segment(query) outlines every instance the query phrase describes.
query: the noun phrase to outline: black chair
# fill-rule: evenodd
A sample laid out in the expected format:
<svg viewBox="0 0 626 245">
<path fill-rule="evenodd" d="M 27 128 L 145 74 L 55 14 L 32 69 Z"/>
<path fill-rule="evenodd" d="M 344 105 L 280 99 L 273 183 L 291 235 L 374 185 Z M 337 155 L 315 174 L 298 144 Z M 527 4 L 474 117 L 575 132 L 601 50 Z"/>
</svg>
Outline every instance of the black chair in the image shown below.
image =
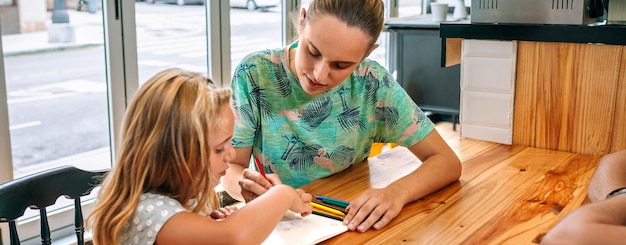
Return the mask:
<svg viewBox="0 0 626 245">
<path fill-rule="evenodd" d="M 75 224 L 75 230 L 77 238 L 77 244 L 84 245 L 84 228 L 80 197 L 89 194 L 93 188 L 100 184 L 102 177 L 108 171 L 85 171 L 72 166 L 64 166 L 37 173 L 14 180 L 0 185 L 0 222 L 9 222 L 10 244 L 13 245 L 21 244 L 16 227 L 16 220 L 20 217 L 24 215 L 26 208 L 39 209 L 40 217 L 41 236 L 42 244 L 51 245 L 50 230 L 47 217 L 46 207 L 54 204 L 60 195 L 74 200 Z"/>
</svg>

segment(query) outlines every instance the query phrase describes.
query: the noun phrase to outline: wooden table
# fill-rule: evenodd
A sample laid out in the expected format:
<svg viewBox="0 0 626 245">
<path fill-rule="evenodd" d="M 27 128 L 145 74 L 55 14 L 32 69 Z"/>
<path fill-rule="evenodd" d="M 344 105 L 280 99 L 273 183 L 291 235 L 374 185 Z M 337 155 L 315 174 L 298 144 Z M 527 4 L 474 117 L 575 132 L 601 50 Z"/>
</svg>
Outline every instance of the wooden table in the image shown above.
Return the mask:
<svg viewBox="0 0 626 245">
<path fill-rule="evenodd" d="M 408 204 L 403 210 L 390 224 L 380 231 L 371 230 L 364 233 L 348 232 L 326 241 L 321 244 L 527 244 L 538 243 L 543 235 L 564 216 L 587 201 L 587 186 L 599 159 L 593 156 L 513 145 L 506 145 L 462 138 L 457 138 L 448 141 L 463 163 L 463 170 L 460 180 L 418 201 Z M 373 184 L 369 164 L 364 161 L 339 174 L 312 182 L 302 188 L 315 195 L 323 195 L 348 200 L 355 198 Z"/>
</svg>

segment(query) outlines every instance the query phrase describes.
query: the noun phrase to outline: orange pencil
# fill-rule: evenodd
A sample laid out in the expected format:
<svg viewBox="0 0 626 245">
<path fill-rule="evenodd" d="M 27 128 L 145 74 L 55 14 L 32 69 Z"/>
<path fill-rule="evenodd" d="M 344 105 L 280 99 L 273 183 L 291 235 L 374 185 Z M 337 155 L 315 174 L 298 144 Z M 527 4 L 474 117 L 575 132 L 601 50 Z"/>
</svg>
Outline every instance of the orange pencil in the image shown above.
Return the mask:
<svg viewBox="0 0 626 245">
<path fill-rule="evenodd" d="M 338 216 L 321 211 L 312 210 L 312 214 L 321 216 L 333 219 L 340 221 L 343 221 L 343 218 Z"/>
</svg>

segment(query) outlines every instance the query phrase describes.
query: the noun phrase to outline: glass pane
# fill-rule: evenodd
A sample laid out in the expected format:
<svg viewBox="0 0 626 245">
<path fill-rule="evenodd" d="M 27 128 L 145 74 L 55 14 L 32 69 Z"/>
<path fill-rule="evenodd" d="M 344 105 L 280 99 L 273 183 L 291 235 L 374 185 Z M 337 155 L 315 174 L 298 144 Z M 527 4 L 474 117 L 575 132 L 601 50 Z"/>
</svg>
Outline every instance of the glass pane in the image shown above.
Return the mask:
<svg viewBox="0 0 626 245">
<path fill-rule="evenodd" d="M 422 2 L 425 1 L 427 2 L 429 0 L 398 0 L 398 16 L 396 17 L 402 17 L 420 15 L 422 14 Z"/>
<path fill-rule="evenodd" d="M 10 12 L 5 16 L 12 18 L 2 23 L 6 87 L 13 161 L 14 178 L 62 165 L 70 164 L 85 169 L 102 169 L 111 167 L 109 128 L 109 116 L 107 102 L 107 85 L 101 4 L 96 0 L 88 4 L 81 1 L 68 1 L 66 7 L 53 5 L 59 1 L 23 1 L 13 9 L 3 9 Z"/>
<path fill-rule="evenodd" d="M 13 5 L 15 4 L 14 1 L 15 0 L 0 0 L 0 6 L 4 6 Z"/>
<path fill-rule="evenodd" d="M 282 8 L 281 4 L 282 0 L 261 1 L 231 0 L 230 22 L 231 34 L 231 73 L 233 73 L 236 67 L 245 56 L 253 52 L 265 49 L 271 49 L 283 47 L 282 38 Z"/>
<path fill-rule="evenodd" d="M 436 1 L 434 0 L 421 0 L 420 3 L 420 13 L 423 14 L 430 14 L 431 12 L 429 4 L 430 2 L 434 2 Z M 438 0 L 435 2 L 438 2 L 447 3 L 450 8 L 449 9 L 449 13 L 452 13 L 453 9 L 459 4 L 459 0 Z M 471 6 L 471 0 L 463 0 L 463 3 L 465 6 L 467 8 Z M 400 7 L 400 11 L 402 14 L 402 6 L 403 4 L 401 2 Z M 407 0 L 403 0 L 407 2 L 409 1 Z"/>
<path fill-rule="evenodd" d="M 111 143 L 109 129 L 108 90 L 101 5 L 97 0 L 92 0 L 90 4 L 84 1 L 56 1 L 21 1 L 19 5 L 0 8 L 2 19 L 2 57 L 5 67 L 5 84 L 0 85 L 0 89 L 5 90 L 7 95 L 8 114 L 0 115 L 4 118 L 8 117 L 12 160 L 13 178 L 17 178 L 63 165 L 73 165 L 79 168 L 89 170 L 111 168 Z M 48 208 L 52 222 L 50 228 L 54 229 L 73 224 L 73 216 L 56 215 L 64 212 L 62 208 L 72 205 L 72 200 L 60 197 L 54 205 Z M 33 225 L 37 220 L 38 210 L 28 208 L 18 222 L 21 238 L 26 239 L 40 234 L 39 228 Z M 0 182 L 8 181 L 5 176 Z M 86 198 L 93 198 L 94 192 Z M 10 168 L 5 165 L 3 169 Z"/>
<path fill-rule="evenodd" d="M 149 77 L 166 68 L 175 67 L 207 74 L 207 54 L 206 12 L 203 0 L 146 0 L 135 3 L 138 68 L 140 84 L 145 82 Z"/>
</svg>

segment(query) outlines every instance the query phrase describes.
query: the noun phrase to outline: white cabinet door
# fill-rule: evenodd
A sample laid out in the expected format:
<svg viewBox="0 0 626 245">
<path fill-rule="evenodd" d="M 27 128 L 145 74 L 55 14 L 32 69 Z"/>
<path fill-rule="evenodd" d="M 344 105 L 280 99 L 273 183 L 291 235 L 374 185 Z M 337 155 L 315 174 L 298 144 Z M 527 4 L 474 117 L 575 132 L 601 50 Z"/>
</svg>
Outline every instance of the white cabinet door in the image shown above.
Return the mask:
<svg viewBox="0 0 626 245">
<path fill-rule="evenodd" d="M 517 45 L 516 41 L 464 40 L 462 45 L 461 76 L 461 91 L 460 112 L 461 136 L 463 137 L 483 140 L 506 144 L 512 144 L 512 133 L 513 111 Z"/>
</svg>

